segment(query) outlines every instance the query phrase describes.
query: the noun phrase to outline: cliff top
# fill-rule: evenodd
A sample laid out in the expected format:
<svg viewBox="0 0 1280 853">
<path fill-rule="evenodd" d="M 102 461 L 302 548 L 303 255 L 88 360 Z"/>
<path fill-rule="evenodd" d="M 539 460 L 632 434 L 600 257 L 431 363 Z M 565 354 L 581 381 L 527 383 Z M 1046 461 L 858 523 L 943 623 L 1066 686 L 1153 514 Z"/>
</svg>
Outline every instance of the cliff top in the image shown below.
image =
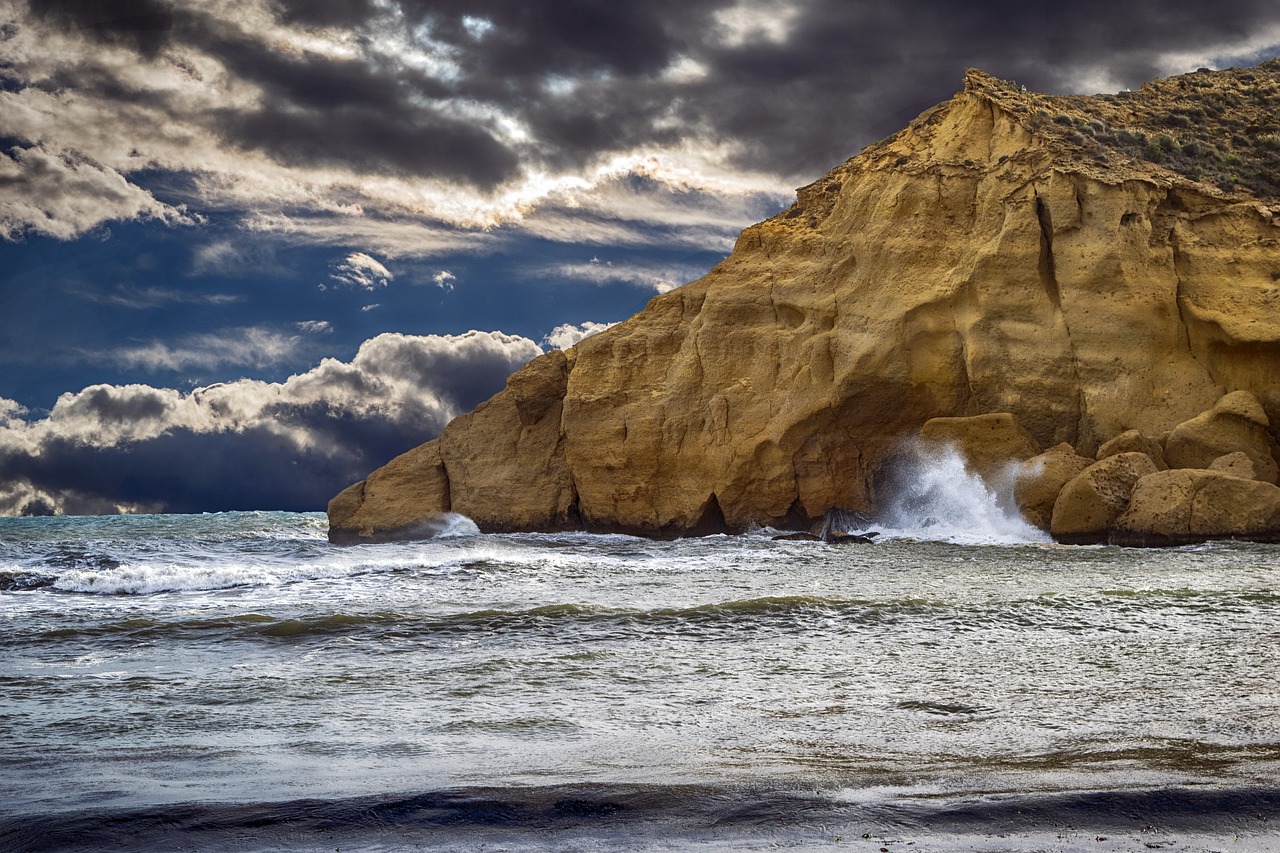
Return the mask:
<svg viewBox="0 0 1280 853">
<path fill-rule="evenodd" d="M 1160 167 L 1197 182 L 1208 184 L 1226 193 L 1280 199 L 1280 60 L 1273 60 L 1254 67 L 1215 71 L 1205 70 L 1149 82 L 1137 90 L 1087 96 L 1056 96 L 1040 94 L 973 69 L 966 72 L 965 91 L 987 98 L 1010 113 L 1024 117 L 1026 126 L 1053 147 L 1103 167 L 1118 159 Z"/>
<path fill-rule="evenodd" d="M 1109 184 L 1141 179 L 1165 186 L 1179 184 L 1205 195 L 1235 201 L 1280 200 L 1280 60 L 1272 60 L 1254 67 L 1216 71 L 1204 70 L 1149 82 L 1137 90 L 1087 96 L 1044 95 L 973 68 L 966 71 L 964 91 L 927 111 L 900 132 L 873 145 L 812 184 L 797 190 L 797 203 L 769 223 L 791 225 L 790 220 L 816 225 L 829 211 L 850 171 L 889 167 L 912 172 L 945 166 L 975 169 L 1054 169 L 1082 173 Z M 958 106 L 972 105 L 976 100 L 995 107 L 1005 126 L 1019 128 L 994 148 L 989 137 L 948 119 Z"/>
</svg>

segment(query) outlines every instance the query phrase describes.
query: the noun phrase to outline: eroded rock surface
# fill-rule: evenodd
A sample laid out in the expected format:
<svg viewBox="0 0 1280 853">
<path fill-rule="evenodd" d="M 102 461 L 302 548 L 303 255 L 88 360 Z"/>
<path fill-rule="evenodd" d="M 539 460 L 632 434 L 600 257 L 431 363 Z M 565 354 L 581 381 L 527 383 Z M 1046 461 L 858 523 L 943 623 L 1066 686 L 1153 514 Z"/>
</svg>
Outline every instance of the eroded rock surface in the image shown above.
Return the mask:
<svg viewBox="0 0 1280 853">
<path fill-rule="evenodd" d="M 1114 523 L 1128 507 L 1133 489 L 1142 477 L 1158 472 L 1154 463 L 1145 453 L 1129 452 L 1108 457 L 1094 463 L 1066 484 L 1056 499 L 1051 520 L 1051 532 L 1056 540 L 1070 544 L 1092 544 L 1106 542 Z"/>
<path fill-rule="evenodd" d="M 1174 431 L 1232 390 L 1263 398 L 1280 384 L 1280 314 L 1277 310 L 1280 229 L 1269 200 L 1199 182 L 1101 141 L 1102 131 L 1082 131 L 1091 115 L 1113 138 L 1126 120 L 1141 128 L 1183 88 L 1276 86 L 1280 63 L 1247 71 L 1193 74 L 1122 96 L 1053 99 L 971 71 L 963 91 L 804 189 L 792 209 L 743 231 L 732 254 L 702 278 L 656 298 L 631 320 L 530 363 L 493 399 L 451 423 L 439 439 L 390 463 L 330 504 L 331 531 L 336 539 L 378 538 L 450 510 L 470 516 L 484 530 L 596 529 L 668 536 L 738 528 L 754 523 L 805 529 L 832 507 L 874 512 L 898 443 L 932 418 L 1011 413 L 1040 448 L 1067 442 L 1085 457 L 1127 429 L 1152 437 L 1172 430 L 1166 460 L 1194 444 Z M 1256 444 L 1213 448 L 1201 464 Z"/>
<path fill-rule="evenodd" d="M 1208 466 L 1209 470 L 1220 471 L 1231 475 L 1248 479 L 1265 480 L 1266 471 L 1259 471 L 1258 467 L 1248 454 L 1237 451 L 1222 456 L 1216 459 Z"/>
<path fill-rule="evenodd" d="M 1142 477 L 1134 487 L 1128 507 L 1116 521 L 1109 538 L 1113 544 L 1144 546 L 1165 546 L 1232 538 L 1266 541 L 1280 541 L 1280 488 L 1270 483 L 1234 476 L 1224 471 L 1197 469 L 1172 469 Z"/>
<path fill-rule="evenodd" d="M 1028 523 L 1046 531 L 1050 531 L 1054 505 L 1064 486 L 1092 465 L 1095 461 L 1079 455 L 1070 445 L 1064 442 L 1021 463 L 1015 470 L 1015 498 L 1018 508 Z"/>
<path fill-rule="evenodd" d="M 1152 437 L 1144 435 L 1137 430 L 1128 430 L 1103 443 L 1097 451 L 1096 458 L 1100 460 L 1123 452 L 1141 452 L 1151 458 L 1158 470 L 1166 470 L 1169 466 L 1165 463 L 1163 447 L 1161 443 Z"/>
<path fill-rule="evenodd" d="M 1277 466 L 1274 459 L 1275 445 L 1269 432 L 1270 422 L 1258 399 L 1247 391 L 1237 391 L 1225 396 L 1207 411 L 1175 427 L 1166 441 L 1165 456 L 1172 468 L 1207 468 L 1217 458 L 1235 452 L 1244 453 L 1254 465 L 1257 479 L 1275 484 L 1277 475 Z"/>
</svg>

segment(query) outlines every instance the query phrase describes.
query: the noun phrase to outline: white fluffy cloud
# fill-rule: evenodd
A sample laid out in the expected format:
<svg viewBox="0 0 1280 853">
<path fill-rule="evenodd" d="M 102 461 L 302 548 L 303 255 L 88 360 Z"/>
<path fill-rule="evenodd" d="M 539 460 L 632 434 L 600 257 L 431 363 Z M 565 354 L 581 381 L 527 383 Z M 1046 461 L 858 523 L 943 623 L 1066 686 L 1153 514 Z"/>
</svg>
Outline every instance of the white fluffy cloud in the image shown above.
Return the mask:
<svg viewBox="0 0 1280 853">
<path fill-rule="evenodd" d="M 69 151 L 53 152 L 39 146 L 24 148 L 16 146 L 0 154 L 0 186 L 5 187 L 0 202 L 0 238 L 14 240 L 28 231 L 65 240 L 117 219 L 155 219 L 177 224 L 193 224 L 196 220 L 182 208 L 160 203 L 148 192 L 129 182 L 121 173 Z M 0 97 L 0 113 L 5 101 Z"/>
<path fill-rule="evenodd" d="M 616 264 L 593 257 L 587 262 L 563 263 L 541 268 L 539 272 L 545 275 L 600 284 L 622 282 L 653 290 L 658 293 L 665 293 L 705 274 L 707 269 L 688 265 L 663 265 L 620 263 Z"/>
<path fill-rule="evenodd" d="M 543 351 L 533 340 L 501 333 L 473 331 L 457 336 L 382 334 L 364 342 L 350 363 L 327 357 L 310 370 L 277 383 L 246 379 L 198 388 L 188 393 L 143 385 L 97 385 L 62 395 L 46 415 L 36 418 L 12 400 L 0 399 L 0 515 L 27 512 L 112 512 L 127 509 L 194 511 L 270 506 L 294 509 L 319 509 L 335 493 L 396 454 L 435 436 L 449 420 L 500 390 L 509 374 Z"/>
<path fill-rule="evenodd" d="M 394 279 L 394 275 L 380 262 L 364 252 L 352 252 L 342 261 L 334 265 L 330 280 L 340 285 L 372 291 L 380 287 L 385 287 Z"/>
<path fill-rule="evenodd" d="M 615 323 L 600 323 L 592 321 L 586 321 L 580 325 L 562 324 L 555 327 L 544 339 L 544 343 L 549 346 L 561 350 L 568 349 L 587 337 L 603 331 L 617 324 Z"/>
<path fill-rule="evenodd" d="M 436 286 L 449 293 L 454 290 L 457 278 L 455 274 L 448 270 L 441 270 L 431 277 Z"/>
</svg>

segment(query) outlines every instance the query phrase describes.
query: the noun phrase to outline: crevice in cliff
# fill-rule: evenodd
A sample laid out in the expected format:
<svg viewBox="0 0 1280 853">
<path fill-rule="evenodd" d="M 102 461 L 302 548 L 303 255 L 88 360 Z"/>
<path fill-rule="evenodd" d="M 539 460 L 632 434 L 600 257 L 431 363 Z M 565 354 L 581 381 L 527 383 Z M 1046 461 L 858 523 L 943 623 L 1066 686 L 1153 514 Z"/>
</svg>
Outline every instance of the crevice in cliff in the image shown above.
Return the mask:
<svg viewBox="0 0 1280 853">
<path fill-rule="evenodd" d="M 1055 318 L 1061 321 L 1066 341 L 1067 355 L 1070 361 L 1071 378 L 1076 390 L 1075 408 L 1076 412 L 1074 427 L 1067 439 L 1074 447 L 1085 437 L 1087 409 L 1077 352 L 1066 315 L 1062 308 L 1061 287 L 1057 277 L 1054 249 L 1054 229 L 1051 212 L 1038 190 L 1033 186 L 1036 216 L 1040 231 L 1040 251 L 1038 265 L 1042 286 L 1053 309 Z M 1079 190 L 1073 181 L 1073 194 L 1077 207 L 1076 223 L 1083 223 L 1084 212 Z"/>
<path fill-rule="evenodd" d="M 697 520 L 688 531 L 688 535 L 697 536 L 703 536 L 731 532 L 726 520 L 717 495 L 713 491 L 704 505 Z"/>
<path fill-rule="evenodd" d="M 1184 278 L 1180 269 L 1183 261 L 1178 239 L 1176 227 L 1171 227 L 1168 236 L 1169 245 L 1172 257 L 1172 268 L 1175 279 L 1174 301 L 1182 334 L 1182 343 L 1191 359 L 1197 363 L 1210 381 L 1217 385 L 1221 385 L 1207 364 L 1201 361 L 1196 354 L 1190 334 L 1191 329 L 1185 306 Z"/>
<path fill-rule="evenodd" d="M 966 338 L 959 330 L 957 325 L 956 332 L 959 344 L 959 363 L 964 391 L 964 399 L 959 411 L 965 414 L 976 414 L 977 410 L 971 412 L 971 407 L 977 406 L 976 395 L 972 382 L 968 361 L 968 346 Z"/>
<path fill-rule="evenodd" d="M 576 485 L 576 482 L 570 474 L 569 484 L 572 496 L 570 501 L 565 510 L 565 523 L 567 528 L 579 530 L 585 529 L 585 525 L 581 512 L 581 497 Z"/>
<path fill-rule="evenodd" d="M 452 493 L 452 481 L 447 467 L 442 457 L 440 465 L 440 470 L 443 481 L 443 494 L 444 498 L 442 510 L 446 512 L 451 512 L 453 504 Z"/>
<path fill-rule="evenodd" d="M 991 98 L 986 99 L 990 117 L 990 131 L 987 138 L 987 152 L 985 160 L 989 164 L 993 163 L 996 159 L 995 148 L 996 129 L 1000 115 L 1004 111 Z"/>
<path fill-rule="evenodd" d="M 353 516 L 358 515 L 364 507 L 367 494 L 368 483 L 367 479 L 355 484 L 358 488 L 358 498 L 356 504 L 356 510 L 350 514 Z"/>
<path fill-rule="evenodd" d="M 1055 311 L 1061 313 L 1061 296 L 1056 274 L 1053 246 L 1053 227 L 1051 213 L 1039 193 L 1034 193 L 1036 215 L 1040 230 L 1040 248 L 1038 268 L 1042 285 Z"/>
<path fill-rule="evenodd" d="M 581 512 L 581 497 L 573 470 L 570 466 L 565 448 L 567 436 L 564 427 L 563 403 L 562 405 L 561 428 L 551 455 L 552 462 L 558 460 L 563 467 L 564 475 L 567 480 L 569 499 L 563 511 L 562 522 L 564 528 L 571 530 L 582 530 L 586 528 Z"/>
<path fill-rule="evenodd" d="M 963 399 L 958 401 L 957 414 L 976 414 L 970 408 L 977 405 L 976 396 L 969 369 L 968 343 L 965 332 L 961 330 L 961 324 L 957 314 L 963 300 L 971 298 L 972 281 L 968 281 L 956 291 L 951 302 L 950 318 L 956 342 L 956 353 L 960 374 L 957 386 L 963 389 Z"/>
<path fill-rule="evenodd" d="M 812 522 L 801 501 L 798 495 L 790 506 L 783 520 L 782 525 L 784 529 L 807 530 L 811 526 Z"/>
<path fill-rule="evenodd" d="M 1176 308 L 1182 335 L 1182 343 L 1189 355 L 1194 359 L 1196 358 L 1190 339 L 1190 332 L 1183 301 L 1184 293 L 1183 280 L 1179 270 L 1180 258 L 1180 252 L 1175 232 L 1171 230 L 1168 238 L 1172 257 L 1172 268 L 1175 279 L 1174 303 Z"/>
</svg>

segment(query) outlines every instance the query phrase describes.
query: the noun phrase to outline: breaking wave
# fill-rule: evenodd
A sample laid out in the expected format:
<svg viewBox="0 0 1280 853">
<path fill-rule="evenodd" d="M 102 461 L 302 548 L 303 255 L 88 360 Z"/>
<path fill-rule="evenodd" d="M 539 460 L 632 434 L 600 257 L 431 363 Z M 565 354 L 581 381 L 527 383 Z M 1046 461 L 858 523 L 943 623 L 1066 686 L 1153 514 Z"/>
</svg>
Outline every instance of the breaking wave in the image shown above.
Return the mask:
<svg viewBox="0 0 1280 853">
<path fill-rule="evenodd" d="M 1015 544 L 1048 543 L 1053 541 L 1048 534 L 1025 521 L 1018 510 L 1013 495 L 1015 481 L 1013 465 L 989 482 L 969 469 L 960 453 L 953 447 L 929 450 L 917 444 L 909 447 L 903 457 L 890 498 L 875 528 L 886 538 L 905 538 L 961 544 Z"/>
</svg>

